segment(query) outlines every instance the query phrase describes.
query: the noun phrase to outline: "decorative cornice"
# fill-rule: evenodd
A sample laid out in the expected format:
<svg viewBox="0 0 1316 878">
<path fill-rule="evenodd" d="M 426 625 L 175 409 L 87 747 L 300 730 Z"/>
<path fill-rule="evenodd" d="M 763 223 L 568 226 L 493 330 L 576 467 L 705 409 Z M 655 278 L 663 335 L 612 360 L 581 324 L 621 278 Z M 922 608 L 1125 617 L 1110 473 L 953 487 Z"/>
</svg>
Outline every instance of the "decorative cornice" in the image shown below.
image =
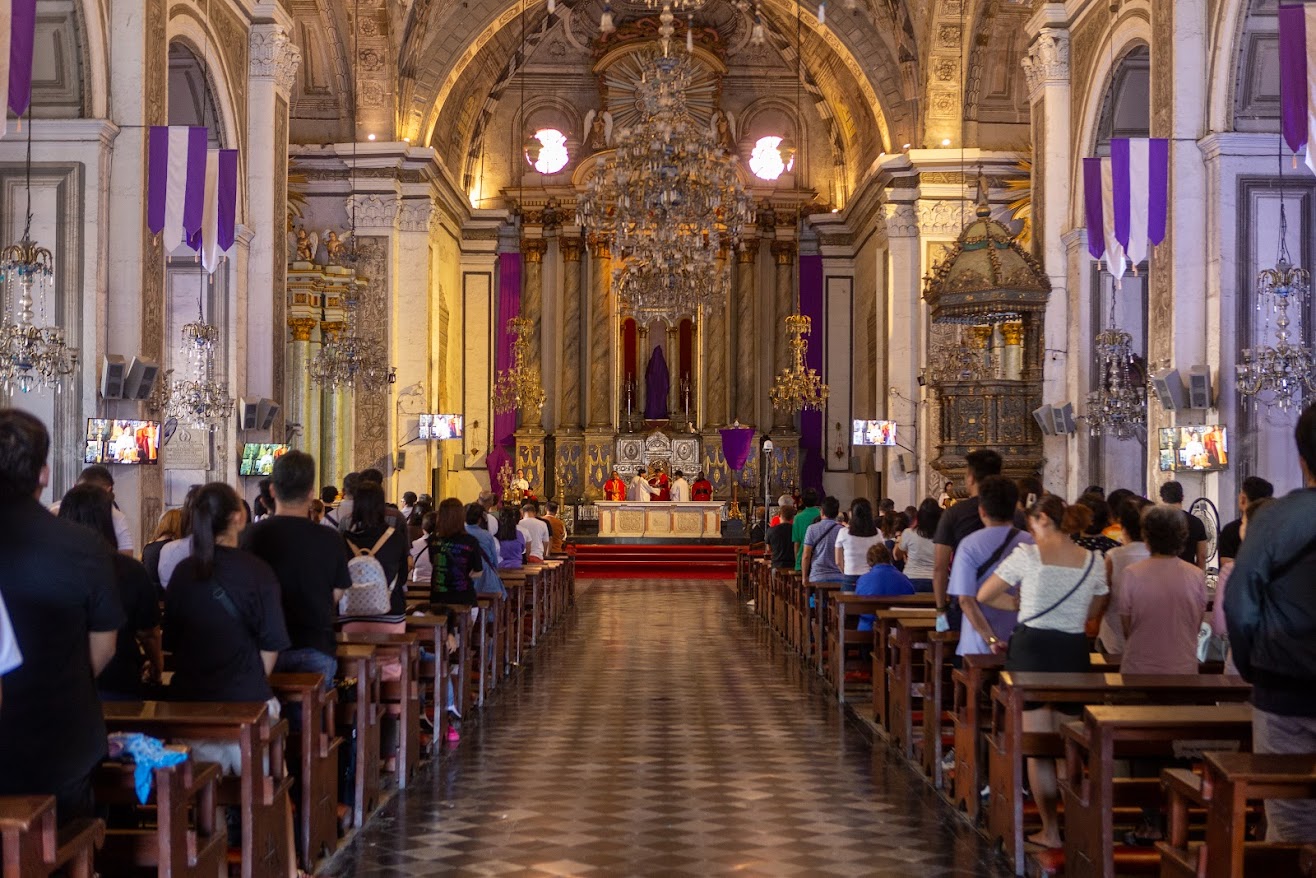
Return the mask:
<svg viewBox="0 0 1316 878">
<path fill-rule="evenodd" d="M 1070 37 L 1067 29 L 1047 28 L 1040 33 L 1021 61 L 1029 89 L 1030 99 L 1035 100 L 1040 96 L 1040 91 L 1045 85 L 1058 84 L 1068 85 L 1070 78 Z"/>
<path fill-rule="evenodd" d="M 275 24 L 252 26 L 249 38 L 249 73 L 252 80 L 272 80 L 277 90 L 286 98 L 291 94 L 295 81 L 295 76 L 301 61 L 301 52 L 297 45 L 292 41 L 283 27 Z"/>
<path fill-rule="evenodd" d="M 371 193 L 349 195 L 345 202 L 345 206 L 348 216 L 353 219 L 358 233 L 364 232 L 387 233 L 396 229 L 399 216 L 400 200 L 394 195 L 383 195 Z"/>
<path fill-rule="evenodd" d="M 542 238 L 527 238 L 522 240 L 521 247 L 521 251 L 526 262 L 538 264 L 542 262 L 547 249 L 547 241 Z"/>
<path fill-rule="evenodd" d="M 912 204 L 896 202 L 888 202 L 881 206 L 888 238 L 918 237 L 919 232 L 919 222 Z"/>
<path fill-rule="evenodd" d="M 433 197 L 418 199 L 405 199 L 400 202 L 397 217 L 397 226 L 399 231 L 408 232 L 430 232 L 434 212 L 435 204 Z"/>
<path fill-rule="evenodd" d="M 920 200 L 917 206 L 919 233 L 924 236 L 942 236 L 957 237 L 974 215 L 971 209 L 967 208 L 963 201 L 938 200 L 932 201 Z"/>
</svg>

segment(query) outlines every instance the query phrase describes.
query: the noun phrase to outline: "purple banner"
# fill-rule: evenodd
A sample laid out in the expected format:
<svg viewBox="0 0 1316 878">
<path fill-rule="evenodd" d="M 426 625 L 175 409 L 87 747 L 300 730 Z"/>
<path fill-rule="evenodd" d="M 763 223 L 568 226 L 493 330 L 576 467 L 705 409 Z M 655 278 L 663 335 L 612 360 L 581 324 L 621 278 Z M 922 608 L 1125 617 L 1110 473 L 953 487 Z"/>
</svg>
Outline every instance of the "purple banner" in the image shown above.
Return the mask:
<svg viewBox="0 0 1316 878">
<path fill-rule="evenodd" d="M 169 126 L 152 126 L 149 131 L 148 202 L 148 229 L 153 234 L 160 234 L 165 224 L 168 178 L 169 152 Z"/>
<path fill-rule="evenodd" d="M 1102 202 L 1102 178 L 1100 158 L 1083 158 L 1085 213 L 1089 254 L 1095 259 L 1101 259 L 1105 253 L 1104 214 Z"/>
<path fill-rule="evenodd" d="M 805 360 L 807 367 L 815 369 L 824 380 L 824 281 L 822 255 L 800 255 L 799 260 L 799 291 L 800 313 L 812 319 Z M 824 412 L 806 410 L 801 413 L 800 431 L 801 489 L 813 488 L 822 494 L 825 465 L 824 450 Z"/>
<path fill-rule="evenodd" d="M 25 114 L 30 103 L 32 79 L 36 10 L 36 0 L 12 0 L 12 12 L 9 49 L 10 55 L 8 90 L 8 106 L 20 118 Z"/>
<path fill-rule="evenodd" d="M 187 178 L 183 217 L 183 230 L 190 246 L 196 250 L 200 245 L 199 233 L 203 224 L 205 197 L 205 172 L 208 148 L 207 141 L 207 128 L 197 126 L 188 129 Z"/>
<path fill-rule="evenodd" d="M 510 328 L 510 321 L 519 316 L 522 284 L 521 253 L 500 253 L 498 259 L 498 279 L 496 308 L 494 313 L 495 341 L 494 362 L 495 378 L 513 367 L 513 350 L 514 336 Z M 493 444 L 487 458 L 492 490 L 500 496 L 503 487 L 498 479 L 498 472 L 504 461 L 513 461 L 518 411 L 494 414 Z"/>
<path fill-rule="evenodd" d="M 720 429 L 724 456 L 729 467 L 734 471 L 740 472 L 746 464 L 753 449 L 755 432 L 752 428 L 744 427 Z"/>
<path fill-rule="evenodd" d="M 220 150 L 218 158 L 218 180 L 217 184 L 218 220 L 217 242 L 220 251 L 226 251 L 233 246 L 235 239 L 237 190 L 238 150 Z"/>
<path fill-rule="evenodd" d="M 1293 153 L 1299 152 L 1308 139 L 1308 99 L 1307 43 L 1304 5 L 1280 5 L 1278 11 L 1280 82 L 1282 131 L 1285 142 Z"/>
<path fill-rule="evenodd" d="M 1148 239 L 1153 244 L 1159 244 L 1165 239 L 1168 225 L 1169 151 L 1169 139 L 1153 138 L 1149 140 L 1148 182 L 1149 188 L 1148 215 Z"/>
<path fill-rule="evenodd" d="M 646 395 L 643 417 L 647 420 L 663 420 L 669 418 L 668 403 L 671 376 L 662 346 L 657 345 L 650 356 L 645 375 Z"/>
<path fill-rule="evenodd" d="M 1114 230 L 1116 239 L 1127 253 L 1129 248 L 1131 203 L 1132 197 L 1130 167 L 1130 141 L 1126 138 L 1112 138 L 1110 142 L 1111 156 L 1111 171 L 1113 195 Z M 1143 181 L 1137 181 L 1140 186 Z"/>
</svg>

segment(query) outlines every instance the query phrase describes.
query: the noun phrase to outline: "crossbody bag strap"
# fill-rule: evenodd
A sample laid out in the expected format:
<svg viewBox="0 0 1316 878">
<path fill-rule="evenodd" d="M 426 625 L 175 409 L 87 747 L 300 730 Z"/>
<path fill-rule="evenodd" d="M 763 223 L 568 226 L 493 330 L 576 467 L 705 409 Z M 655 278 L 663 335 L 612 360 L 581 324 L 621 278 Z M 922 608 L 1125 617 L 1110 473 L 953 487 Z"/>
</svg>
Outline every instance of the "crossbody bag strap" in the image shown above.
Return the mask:
<svg viewBox="0 0 1316 878">
<path fill-rule="evenodd" d="M 1018 625 L 1025 625 L 1047 615 L 1063 604 L 1085 583 L 1093 568 L 1095 560 L 1095 553 L 1089 552 L 1088 563 L 1082 575 L 1065 595 L 1041 612 L 1035 614 L 1027 619 L 1019 620 Z"/>
<path fill-rule="evenodd" d="M 976 573 L 976 580 L 980 583 L 985 575 L 995 567 L 1020 531 L 1017 527 L 1011 526 L 1004 541 L 991 556 L 978 567 Z"/>
<path fill-rule="evenodd" d="M 395 527 L 389 526 L 368 552 L 369 555 L 374 556 L 385 544 L 395 531 Z"/>
<path fill-rule="evenodd" d="M 259 639 L 256 633 L 242 615 L 229 594 L 217 577 L 212 577 L 213 586 L 211 595 L 221 606 L 245 631 L 252 636 L 254 642 L 259 646 Z"/>
</svg>

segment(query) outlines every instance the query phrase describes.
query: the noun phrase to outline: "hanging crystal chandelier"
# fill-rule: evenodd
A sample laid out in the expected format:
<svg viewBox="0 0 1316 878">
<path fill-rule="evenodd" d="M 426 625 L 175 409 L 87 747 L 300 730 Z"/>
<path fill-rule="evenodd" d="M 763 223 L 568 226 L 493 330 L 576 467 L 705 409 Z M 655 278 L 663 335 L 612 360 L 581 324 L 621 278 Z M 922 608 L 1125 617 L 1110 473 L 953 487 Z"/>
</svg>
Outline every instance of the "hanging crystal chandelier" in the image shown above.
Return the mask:
<svg viewBox="0 0 1316 878">
<path fill-rule="evenodd" d="M 1275 312 L 1275 344 L 1243 349 L 1236 370 L 1236 388 L 1240 395 L 1252 402 L 1276 407 L 1286 413 L 1299 403 L 1302 392 L 1316 391 L 1316 371 L 1310 346 L 1291 342 L 1290 305 L 1296 305 L 1300 314 L 1306 306 L 1310 290 L 1310 276 L 1307 270 L 1292 265 L 1287 245 L 1287 220 L 1284 205 L 1281 200 L 1279 232 L 1280 245 L 1276 266 L 1259 272 L 1257 311 L 1267 307 L 1266 330 L 1268 335 L 1269 311 Z"/>
<path fill-rule="evenodd" d="M 1129 333 L 1114 327 L 1112 317 L 1112 325 L 1099 333 L 1095 341 L 1098 358 L 1098 389 L 1089 394 L 1087 417 L 1091 434 L 1095 436 L 1110 436 L 1120 440 L 1127 440 L 1145 435 L 1147 411 L 1146 400 L 1146 382 L 1140 378 L 1137 360 L 1132 350 L 1132 338 Z"/>
<path fill-rule="evenodd" d="M 31 237 L 31 119 L 29 115 L 26 169 L 27 208 L 23 235 L 20 241 L 0 249 L 0 278 L 4 283 L 3 311 L 0 315 L 0 385 L 7 393 L 15 391 L 26 393 L 42 387 L 59 393 L 65 381 L 76 369 L 78 350 L 68 346 L 64 330 L 57 326 L 36 326 L 34 309 L 38 296 L 43 307 L 53 292 L 54 259 L 51 251 L 38 245 Z"/>
<path fill-rule="evenodd" d="M 183 327 L 179 356 L 184 368 L 183 377 L 169 381 L 169 395 L 164 407 L 164 417 L 188 426 L 216 431 L 225 426 L 236 402 L 228 391 L 227 382 L 216 377 L 215 356 L 219 333 L 218 328 L 204 322 L 199 312 L 197 320 Z M 171 369 L 167 381 L 174 374 Z"/>
<path fill-rule="evenodd" d="M 787 331 L 791 338 L 789 343 L 792 359 L 791 365 L 778 374 L 770 391 L 770 398 L 775 409 L 787 411 L 794 414 L 804 410 L 821 411 L 829 397 L 829 388 L 822 380 L 817 371 L 807 366 L 805 360 L 808 344 L 805 338 L 811 331 L 811 319 L 805 315 L 793 314 L 785 318 Z"/>
<path fill-rule="evenodd" d="M 310 377 L 319 386 L 335 389 L 344 388 L 351 389 L 360 388 L 367 391 L 380 391 L 396 380 L 396 367 L 388 364 L 377 344 L 368 343 L 357 334 L 357 301 L 355 296 L 344 296 L 345 325 L 337 332 L 325 328 L 323 343 L 309 364 Z"/>
<path fill-rule="evenodd" d="M 516 317 L 509 321 L 509 329 L 513 336 L 512 352 L 513 360 L 511 367 L 497 375 L 492 397 L 494 412 L 499 413 L 542 409 L 546 398 L 538 366 L 530 362 L 529 347 L 529 336 L 534 327 L 533 321 L 525 317 Z"/>
<path fill-rule="evenodd" d="M 718 252 L 737 245 L 743 224 L 751 217 L 751 206 L 738 176 L 736 157 L 724 150 L 712 128 L 699 125 L 686 107 L 686 93 L 694 74 L 687 58 L 668 55 L 665 48 L 646 59 L 636 98 L 639 121 L 616 133 L 616 148 L 610 156 L 599 162 L 578 205 L 577 222 L 607 242 L 615 260 L 633 269 L 634 277 L 675 275 L 682 280 L 643 284 L 653 296 L 672 295 L 671 312 L 676 299 L 695 301 L 726 294 L 719 283 L 709 284 L 706 279 L 718 274 Z"/>
<path fill-rule="evenodd" d="M 622 313 L 628 313 L 645 322 L 656 319 L 672 323 L 683 317 L 699 315 L 702 309 L 726 300 L 730 285 L 729 267 L 725 265 L 704 266 L 696 264 L 665 270 L 656 270 L 649 264 L 632 258 L 614 273 L 614 288 Z"/>
</svg>

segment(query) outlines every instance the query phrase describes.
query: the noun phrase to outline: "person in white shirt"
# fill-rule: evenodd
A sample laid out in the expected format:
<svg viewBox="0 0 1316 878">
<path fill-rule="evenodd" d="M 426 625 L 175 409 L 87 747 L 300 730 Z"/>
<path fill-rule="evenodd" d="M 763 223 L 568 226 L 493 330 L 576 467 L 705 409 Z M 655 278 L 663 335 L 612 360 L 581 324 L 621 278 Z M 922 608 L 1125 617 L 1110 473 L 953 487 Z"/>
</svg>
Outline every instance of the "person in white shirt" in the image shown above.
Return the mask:
<svg viewBox="0 0 1316 878">
<path fill-rule="evenodd" d="M 675 473 L 675 478 L 670 487 L 670 494 L 672 502 L 690 502 L 690 487 L 689 483 L 685 477 L 683 471 L 677 470 Z"/>
<path fill-rule="evenodd" d="M 548 527 L 543 521 L 538 518 L 538 503 L 534 501 L 527 501 L 521 505 L 522 518 L 517 526 L 517 530 L 524 538 L 526 542 L 526 561 L 533 563 L 541 563 L 546 555 L 550 537 Z"/>
<path fill-rule="evenodd" d="M 0 678 L 21 666 L 23 659 L 4 602 L 0 599 Z M 0 697 L 2 697 L 2 689 L 0 689 Z"/>
<path fill-rule="evenodd" d="M 643 472 L 638 470 L 632 478 L 628 487 L 627 500 L 633 502 L 648 502 L 654 496 L 660 493 L 659 489 L 650 485 Z"/>
<path fill-rule="evenodd" d="M 417 495 L 414 492 L 408 491 L 403 494 L 399 510 L 404 518 L 409 521 L 418 501 Z"/>
<path fill-rule="evenodd" d="M 421 536 L 412 542 L 410 549 L 410 555 L 412 566 L 410 581 L 414 583 L 429 583 L 432 579 L 432 564 L 428 550 L 430 537 L 434 530 L 436 521 L 436 513 L 428 512 L 421 519 Z"/>
<path fill-rule="evenodd" d="M 521 492 L 523 496 L 530 491 L 530 484 L 526 477 L 523 469 L 518 469 L 514 478 L 511 483 L 511 489 Z"/>
<path fill-rule="evenodd" d="M 865 498 L 858 498 L 852 504 L 850 512 L 850 524 L 839 531 L 834 544 L 834 553 L 836 565 L 845 577 L 846 590 L 853 590 L 860 576 L 868 572 L 872 567 L 867 558 L 869 547 L 884 541 L 874 519 L 871 502 Z"/>
<path fill-rule="evenodd" d="M 111 516 L 114 527 L 117 549 L 122 554 L 133 556 L 135 549 L 135 544 L 127 518 L 115 504 L 111 506 Z M 79 476 L 76 484 L 91 484 L 101 487 L 109 493 L 113 502 L 114 486 L 114 479 L 109 469 L 103 465 L 96 464 L 85 468 Z M 60 505 L 57 501 L 49 507 L 52 514 L 58 515 Z"/>
</svg>

